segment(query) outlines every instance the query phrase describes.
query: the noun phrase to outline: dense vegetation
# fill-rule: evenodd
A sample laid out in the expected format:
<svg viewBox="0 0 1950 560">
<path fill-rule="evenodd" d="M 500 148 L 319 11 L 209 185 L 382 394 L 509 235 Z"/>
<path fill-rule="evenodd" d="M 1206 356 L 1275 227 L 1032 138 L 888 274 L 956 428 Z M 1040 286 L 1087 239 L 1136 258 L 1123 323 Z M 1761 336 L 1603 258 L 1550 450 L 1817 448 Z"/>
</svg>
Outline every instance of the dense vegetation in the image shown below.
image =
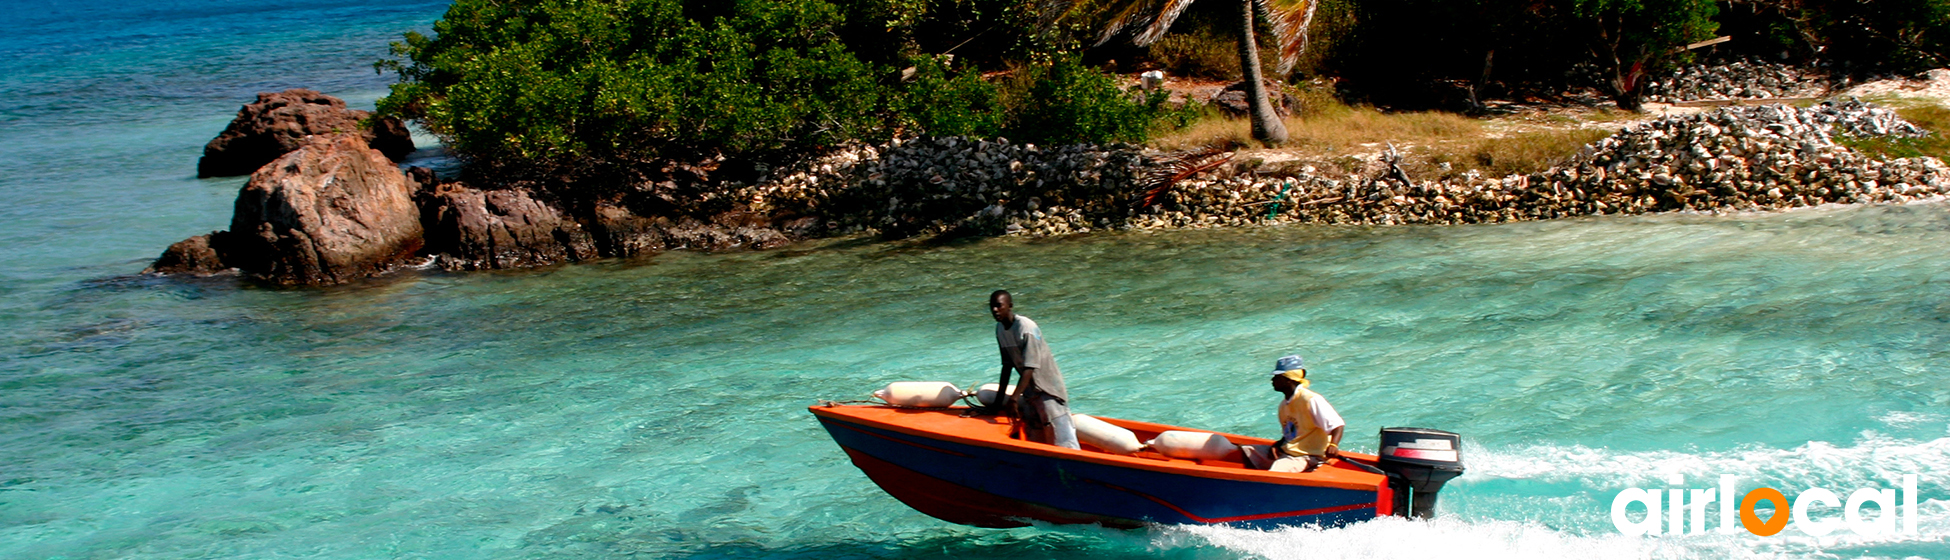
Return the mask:
<svg viewBox="0 0 1950 560">
<path fill-rule="evenodd" d="M 401 77 L 380 109 L 413 119 L 444 138 L 480 177 L 503 182 L 531 182 L 574 190 L 662 181 L 674 164 L 724 161 L 715 179 L 748 179 L 733 172 L 813 154 L 851 142 L 877 142 L 899 135 L 959 135 L 1044 143 L 1141 141 L 1212 112 L 1197 105 L 1169 108 L 1163 98 L 1122 87 L 1105 70 L 1169 69 L 1176 74 L 1237 79 L 1238 4 L 1198 2 L 1160 40 L 1138 48 L 1126 36 L 1095 46 L 1117 11 L 1163 9 L 1168 3 L 1098 0 L 456 0 L 430 36 L 409 34 L 380 65 Z M 1396 107 L 1476 108 L 1488 95 L 1548 94 L 1579 86 L 1595 86 L 1628 109 L 1635 107 L 1647 78 L 1707 51 L 1686 51 L 1683 45 L 1725 33 L 1736 39 L 1710 51 L 1826 64 L 1845 73 L 1908 72 L 1950 64 L 1950 0 L 1321 0 L 1280 4 L 1289 16 L 1306 7 L 1312 39 L 1305 53 L 1281 52 L 1294 31 L 1287 21 L 1258 19 L 1260 47 L 1282 55 L 1263 61 L 1269 76 L 1294 82 L 1326 77 L 1342 97 Z"/>
<path fill-rule="evenodd" d="M 459 0 L 436 26 L 434 37 L 412 34 L 393 48 L 400 59 L 381 64 L 402 76 L 379 108 L 418 120 L 471 162 L 501 178 L 624 184 L 652 177 L 660 161 L 702 161 L 719 155 L 752 159 L 788 158 L 853 141 L 878 141 L 902 131 L 984 136 L 1007 135 L 1034 142 L 1141 140 L 1163 109 L 1161 100 L 1126 94 L 1107 76 L 1060 52 L 999 82 L 984 80 L 974 62 L 950 63 L 951 56 L 925 56 L 923 36 L 987 21 L 992 29 L 1023 23 L 1020 17 L 989 3 L 857 2 L 842 5 L 820 0 Z M 989 49 L 963 60 L 988 59 L 999 66 L 1008 53 L 1049 52 L 1032 32 L 1011 36 L 992 30 L 971 33 L 963 45 L 987 38 Z M 947 10 L 952 17 L 929 18 L 930 10 Z"/>
<path fill-rule="evenodd" d="M 1305 71 L 1342 78 L 1350 95 L 1388 105 L 1464 107 L 1486 95 L 1543 94 L 1581 86 L 1597 87 L 1628 109 L 1636 105 L 1646 78 L 1702 56 L 1749 57 L 1806 64 L 1819 64 L 1857 78 L 1879 73 L 1910 73 L 1950 65 L 1950 0 L 1324 0 L 1320 34 L 1327 34 L 1331 49 Z M 1732 38 L 1731 42 L 1696 51 L 1682 51 L 1685 45 L 1718 35 Z"/>
</svg>

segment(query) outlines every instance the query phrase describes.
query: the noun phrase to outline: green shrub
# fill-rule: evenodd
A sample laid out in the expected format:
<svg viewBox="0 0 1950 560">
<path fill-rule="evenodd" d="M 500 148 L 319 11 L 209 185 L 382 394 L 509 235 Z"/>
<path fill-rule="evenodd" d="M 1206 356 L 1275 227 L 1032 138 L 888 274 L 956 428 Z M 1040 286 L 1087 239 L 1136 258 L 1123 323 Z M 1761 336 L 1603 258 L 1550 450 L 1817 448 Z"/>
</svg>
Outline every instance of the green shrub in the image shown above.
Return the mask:
<svg viewBox="0 0 1950 560">
<path fill-rule="evenodd" d="M 1155 130 L 1183 126 L 1199 115 L 1197 107 L 1174 109 L 1163 106 L 1168 94 L 1162 91 L 1146 94 L 1122 90 L 1112 75 L 1082 65 L 1075 56 L 1058 56 L 1052 64 L 1021 66 L 1000 84 L 990 83 L 973 70 L 950 73 L 940 61 L 932 59 L 915 60 L 914 75 L 891 105 L 910 132 L 934 136 L 1005 137 L 1024 142 L 1048 144 L 1143 142 Z"/>
<path fill-rule="evenodd" d="M 755 161 L 782 162 L 853 141 L 879 142 L 898 134 L 1011 138 L 1045 144 L 1139 142 L 1167 115 L 1162 94 L 1144 97 L 1121 91 L 1113 77 L 1082 65 L 1074 53 L 1046 53 L 1053 62 L 1022 67 L 1003 83 L 992 83 L 961 56 L 951 72 L 943 56 L 914 54 L 925 48 L 953 49 L 967 43 L 938 46 L 971 22 L 1022 21 L 1028 0 L 455 0 L 430 37 L 412 32 L 392 47 L 395 59 L 378 63 L 401 77 L 379 104 L 381 112 L 413 119 L 444 139 L 478 181 L 541 184 L 572 196 L 676 179 L 686 188 L 657 195 L 673 202 L 708 199 L 712 178 L 690 172 L 674 177 L 671 162 L 688 163 L 724 156 L 735 163 L 720 169 L 756 169 Z M 1033 32 L 1002 30 L 992 40 L 1015 47 L 1052 39 Z M 906 64 L 915 70 L 906 80 L 898 69 Z"/>
<path fill-rule="evenodd" d="M 882 98 L 875 78 L 886 71 L 856 60 L 832 32 L 841 20 L 838 8 L 821 0 L 738 0 L 686 3 L 679 0 L 457 0 L 435 27 L 435 38 L 411 34 L 393 50 L 402 59 L 381 64 L 399 72 L 402 80 L 379 105 L 382 111 L 415 119 L 440 136 L 457 152 L 481 164 L 602 167 L 674 156 L 761 153 L 831 145 L 877 132 Z"/>
<path fill-rule="evenodd" d="M 904 118 L 916 131 L 939 136 L 993 137 L 1002 133 L 1008 115 L 1002 106 L 998 88 L 982 78 L 980 73 L 971 69 L 951 74 L 940 60 L 932 57 L 914 60 L 916 73 L 893 104 L 897 114 Z"/>
<path fill-rule="evenodd" d="M 1049 65 L 1033 66 L 1019 70 L 1006 91 L 1005 102 L 1011 112 L 1010 124 L 1004 135 L 1016 140 L 1048 144 L 1130 142 L 1141 142 L 1149 136 L 1158 118 L 1169 110 L 1163 105 L 1169 95 L 1161 90 L 1148 95 L 1128 92 L 1120 88 L 1113 77 L 1101 71 L 1084 66 L 1074 55 L 1059 58 Z"/>
</svg>

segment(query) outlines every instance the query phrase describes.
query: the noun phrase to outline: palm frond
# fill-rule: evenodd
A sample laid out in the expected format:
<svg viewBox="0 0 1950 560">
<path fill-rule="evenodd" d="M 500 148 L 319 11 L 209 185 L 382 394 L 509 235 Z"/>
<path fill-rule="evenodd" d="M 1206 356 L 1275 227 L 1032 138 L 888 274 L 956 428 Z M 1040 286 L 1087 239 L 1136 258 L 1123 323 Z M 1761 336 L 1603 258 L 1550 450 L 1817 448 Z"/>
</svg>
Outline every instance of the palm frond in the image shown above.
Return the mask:
<svg viewBox="0 0 1950 560">
<path fill-rule="evenodd" d="M 1267 15 L 1280 50 L 1278 71 L 1283 74 L 1290 71 L 1306 48 L 1309 38 L 1308 32 L 1318 4 L 1318 0 L 1255 0 L 1262 11 Z"/>
<path fill-rule="evenodd" d="M 1138 46 L 1148 45 L 1163 37 L 1173 23 L 1192 4 L 1193 0 L 1126 0 L 1121 2 L 1113 2 L 1108 11 L 1112 14 L 1096 44 L 1100 46 L 1109 42 L 1121 33 L 1136 27 L 1143 27 L 1132 40 Z"/>
<path fill-rule="evenodd" d="M 1047 31 L 1053 29 L 1059 20 L 1065 19 L 1072 11 L 1083 8 L 1088 3 L 1075 0 L 1039 0 L 1030 3 L 1029 7 L 1032 13 L 1031 24 L 1036 31 Z"/>
<path fill-rule="evenodd" d="M 1155 159 L 1150 171 L 1143 176 L 1138 185 L 1143 191 L 1137 207 L 1141 208 L 1150 206 L 1173 186 L 1193 176 L 1229 162 L 1234 153 L 1223 147 L 1214 146 L 1200 149 L 1194 149 L 1168 154 Z"/>
</svg>

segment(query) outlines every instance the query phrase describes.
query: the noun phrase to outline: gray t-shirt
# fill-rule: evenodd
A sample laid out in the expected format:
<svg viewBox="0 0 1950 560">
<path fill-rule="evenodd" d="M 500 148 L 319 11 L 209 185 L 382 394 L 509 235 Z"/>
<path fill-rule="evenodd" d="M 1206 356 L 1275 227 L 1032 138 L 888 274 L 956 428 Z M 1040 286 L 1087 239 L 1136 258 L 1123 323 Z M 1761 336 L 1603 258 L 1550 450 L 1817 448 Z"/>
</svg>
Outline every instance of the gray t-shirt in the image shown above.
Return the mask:
<svg viewBox="0 0 1950 560">
<path fill-rule="evenodd" d="M 1038 325 L 1028 317 L 1016 315 L 1014 325 L 996 324 L 996 334 L 1003 366 L 1014 367 L 1019 371 L 1024 368 L 1034 368 L 1035 372 L 1029 386 L 1067 403 L 1067 393 L 1062 375 Z"/>
</svg>

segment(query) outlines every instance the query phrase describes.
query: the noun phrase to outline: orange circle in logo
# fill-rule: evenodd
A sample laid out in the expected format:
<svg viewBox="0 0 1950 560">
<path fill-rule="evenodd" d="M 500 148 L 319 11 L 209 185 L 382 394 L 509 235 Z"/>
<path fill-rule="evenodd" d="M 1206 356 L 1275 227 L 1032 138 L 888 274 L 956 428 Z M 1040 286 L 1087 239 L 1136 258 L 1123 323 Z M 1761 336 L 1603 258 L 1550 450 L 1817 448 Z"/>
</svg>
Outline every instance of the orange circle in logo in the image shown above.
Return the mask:
<svg viewBox="0 0 1950 560">
<path fill-rule="evenodd" d="M 1771 536 L 1783 530 L 1789 521 L 1788 509 L 1790 505 L 1783 493 L 1774 488 L 1762 487 L 1747 493 L 1740 504 L 1739 511 L 1742 525 L 1753 534 L 1760 536 Z M 1761 521 L 1756 514 L 1755 505 L 1761 500 L 1767 500 L 1775 505 L 1773 515 L 1765 522 Z"/>
</svg>

